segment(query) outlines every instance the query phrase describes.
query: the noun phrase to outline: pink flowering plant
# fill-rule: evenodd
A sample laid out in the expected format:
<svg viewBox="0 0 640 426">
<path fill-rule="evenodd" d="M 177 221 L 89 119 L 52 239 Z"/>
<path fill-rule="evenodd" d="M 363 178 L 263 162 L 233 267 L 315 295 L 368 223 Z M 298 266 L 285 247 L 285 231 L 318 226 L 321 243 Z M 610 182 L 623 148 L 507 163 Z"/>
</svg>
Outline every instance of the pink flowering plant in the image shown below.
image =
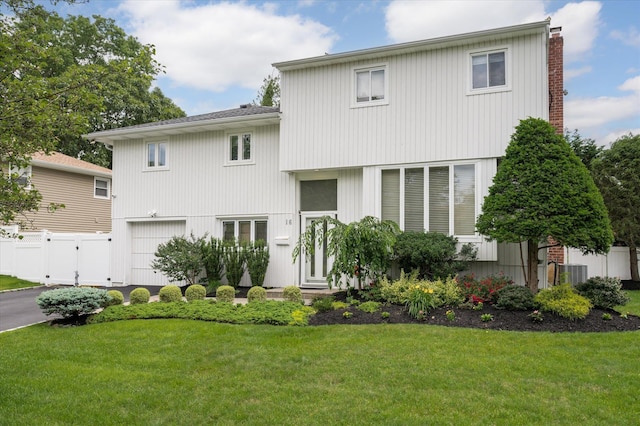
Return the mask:
<svg viewBox="0 0 640 426">
<path fill-rule="evenodd" d="M 493 274 L 478 280 L 473 273 L 458 278 L 458 284 L 462 291 L 467 301 L 471 302 L 475 304 L 482 303 L 494 303 L 497 295 L 497 291 L 510 284 L 513 284 L 513 280 L 507 277 L 502 272 L 498 274 Z"/>
</svg>

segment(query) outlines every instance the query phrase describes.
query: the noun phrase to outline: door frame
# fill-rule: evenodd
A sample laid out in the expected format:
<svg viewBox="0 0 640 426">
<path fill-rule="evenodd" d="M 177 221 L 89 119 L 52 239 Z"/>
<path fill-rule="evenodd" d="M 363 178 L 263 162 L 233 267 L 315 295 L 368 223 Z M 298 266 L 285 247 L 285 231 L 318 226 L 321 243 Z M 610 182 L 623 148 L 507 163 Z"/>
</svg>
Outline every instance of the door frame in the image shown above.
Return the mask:
<svg viewBox="0 0 640 426">
<path fill-rule="evenodd" d="M 311 280 L 307 279 L 307 255 L 305 251 L 301 249 L 299 276 L 300 287 L 307 288 L 317 288 L 324 289 L 329 287 L 325 276 L 323 280 Z M 308 220 L 318 219 L 324 216 L 329 216 L 337 218 L 337 211 L 299 211 L 299 235 L 302 235 L 306 228 L 306 224 Z M 331 258 L 327 258 L 327 273 L 331 268 Z"/>
</svg>

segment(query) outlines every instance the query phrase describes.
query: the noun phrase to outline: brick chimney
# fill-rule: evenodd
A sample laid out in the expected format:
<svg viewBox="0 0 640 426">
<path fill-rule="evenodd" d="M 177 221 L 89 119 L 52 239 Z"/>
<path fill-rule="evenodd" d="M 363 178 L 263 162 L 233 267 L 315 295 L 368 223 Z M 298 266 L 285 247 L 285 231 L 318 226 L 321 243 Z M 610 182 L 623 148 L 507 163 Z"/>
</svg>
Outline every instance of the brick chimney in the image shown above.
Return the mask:
<svg viewBox="0 0 640 426">
<path fill-rule="evenodd" d="M 563 39 L 560 34 L 562 27 L 550 28 L 551 38 L 549 39 L 548 60 L 549 109 L 549 123 L 554 126 L 558 134 L 564 134 L 564 120 L 563 99 L 564 95 L 563 76 Z M 561 246 L 549 247 L 547 254 L 549 262 L 555 262 L 558 264 L 564 264 L 565 258 L 565 248 Z M 553 244 L 557 243 L 550 237 L 548 243 Z M 549 283 L 554 281 L 550 274 Z M 554 273 L 557 278 L 557 273 L 554 268 Z"/>
<path fill-rule="evenodd" d="M 549 106 L 549 121 L 556 129 L 557 133 L 564 134 L 563 105 L 564 90 L 563 81 L 563 39 L 560 34 L 562 27 L 550 28 L 551 36 L 549 40 L 548 61 Z"/>
</svg>

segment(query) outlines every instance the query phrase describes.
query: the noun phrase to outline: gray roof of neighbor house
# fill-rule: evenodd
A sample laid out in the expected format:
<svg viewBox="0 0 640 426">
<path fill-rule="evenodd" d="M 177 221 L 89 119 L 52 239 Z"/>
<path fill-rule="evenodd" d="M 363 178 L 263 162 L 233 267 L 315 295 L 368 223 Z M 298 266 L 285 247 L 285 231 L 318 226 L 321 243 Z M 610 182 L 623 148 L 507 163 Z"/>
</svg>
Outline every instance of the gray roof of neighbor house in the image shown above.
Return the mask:
<svg viewBox="0 0 640 426">
<path fill-rule="evenodd" d="M 238 128 L 248 126 L 275 124 L 279 123 L 279 107 L 268 107 L 245 104 L 238 108 L 191 116 L 149 123 L 90 133 L 82 136 L 87 139 L 108 144 L 118 140 L 136 139 L 142 137 L 167 135 L 197 132 L 211 130 L 221 130 Z"/>
</svg>

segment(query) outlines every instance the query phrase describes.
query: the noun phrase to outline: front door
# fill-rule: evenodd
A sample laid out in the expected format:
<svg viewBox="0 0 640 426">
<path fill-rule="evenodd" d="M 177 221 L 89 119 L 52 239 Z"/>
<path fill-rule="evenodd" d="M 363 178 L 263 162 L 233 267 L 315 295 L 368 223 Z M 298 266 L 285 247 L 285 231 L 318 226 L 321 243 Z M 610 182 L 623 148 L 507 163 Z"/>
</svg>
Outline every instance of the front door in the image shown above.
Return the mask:
<svg viewBox="0 0 640 426">
<path fill-rule="evenodd" d="M 326 239 L 319 241 L 315 233 L 320 231 L 321 228 L 325 234 L 328 226 L 327 220 L 323 220 L 321 216 L 308 216 L 304 215 L 301 222 L 305 225 L 303 231 L 312 225 L 316 225 L 312 228 L 319 231 L 314 231 L 314 237 L 315 245 L 313 253 L 303 253 L 304 276 L 304 285 L 308 287 L 327 287 L 327 276 L 332 266 L 331 259 L 327 254 L 327 243 Z"/>
</svg>

